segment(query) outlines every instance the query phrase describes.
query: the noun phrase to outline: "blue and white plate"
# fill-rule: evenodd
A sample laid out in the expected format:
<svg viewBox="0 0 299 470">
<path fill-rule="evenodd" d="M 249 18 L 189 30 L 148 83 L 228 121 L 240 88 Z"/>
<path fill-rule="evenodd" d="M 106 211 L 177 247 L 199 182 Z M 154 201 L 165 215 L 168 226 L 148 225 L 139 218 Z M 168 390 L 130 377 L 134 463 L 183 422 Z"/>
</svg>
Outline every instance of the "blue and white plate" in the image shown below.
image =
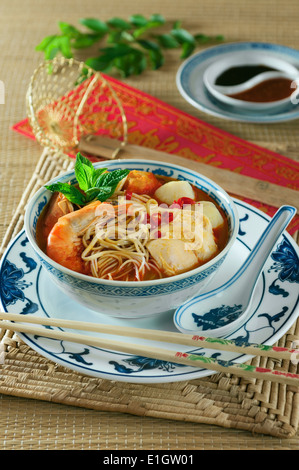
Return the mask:
<svg viewBox="0 0 299 470">
<path fill-rule="evenodd" d="M 110 318 L 85 308 L 69 298 L 58 289 L 49 278 L 47 272 L 40 264 L 29 243 L 24 230 L 11 243 L 2 258 L 0 269 L 0 299 L 4 311 L 46 317 L 61 318 L 102 323 L 109 323 L 113 325 L 123 325 L 172 331 L 176 331 L 173 321 L 173 311 L 151 318 L 132 320 Z M 296 320 L 299 312 L 298 300 L 299 266 L 299 250 L 293 239 L 285 232 L 275 247 L 258 283 L 256 290 L 251 313 L 245 324 L 229 335 L 229 338 L 236 338 L 250 342 L 272 344 L 282 337 Z M 140 383 L 171 382 L 189 380 L 206 376 L 214 373 L 209 371 L 98 348 L 26 334 L 18 333 L 25 343 L 42 355 L 63 366 L 87 375 L 119 381 Z M 210 284 L 211 289 L 218 287 L 224 279 L 232 275 L 239 267 L 253 247 L 260 234 L 268 223 L 269 217 L 255 208 L 235 199 L 240 218 L 240 228 L 238 237 L 231 252 Z M 200 348 L 191 351 L 203 355 L 211 354 L 217 358 L 245 362 L 250 357 L 231 353 L 210 351 Z M 190 347 L 171 344 L 163 344 L 151 341 L 150 346 L 166 347 L 176 351 L 191 352 Z M 116 340 L 121 337 L 111 335 L 110 338 Z M 142 344 L 144 340 L 130 340 Z M 121 338 L 122 342 L 131 339 Z"/>
<path fill-rule="evenodd" d="M 277 45 L 268 43 L 248 42 L 241 42 L 239 43 L 230 43 L 208 48 L 201 52 L 194 54 L 181 65 L 177 73 L 176 81 L 178 89 L 184 99 L 196 108 L 208 114 L 229 120 L 258 123 L 272 123 L 293 120 L 299 118 L 299 106 L 290 102 L 290 106 L 277 112 L 252 112 L 224 104 L 219 101 L 210 95 L 204 84 L 203 77 L 206 70 L 213 63 L 226 57 L 231 58 L 235 54 L 242 52 L 252 51 L 256 54 L 257 60 L 264 55 L 268 57 L 279 58 L 299 69 L 299 51 L 285 46 Z M 298 95 L 294 101 L 299 103 Z"/>
</svg>

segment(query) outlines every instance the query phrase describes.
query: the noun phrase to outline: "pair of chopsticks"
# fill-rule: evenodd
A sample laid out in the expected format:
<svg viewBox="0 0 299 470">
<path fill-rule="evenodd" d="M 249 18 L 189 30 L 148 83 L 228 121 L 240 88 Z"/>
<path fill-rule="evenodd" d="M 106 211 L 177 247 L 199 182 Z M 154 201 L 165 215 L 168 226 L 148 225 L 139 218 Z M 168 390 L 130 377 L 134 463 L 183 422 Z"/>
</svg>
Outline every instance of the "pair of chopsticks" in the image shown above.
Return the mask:
<svg viewBox="0 0 299 470">
<path fill-rule="evenodd" d="M 92 346 L 179 364 L 237 375 L 242 377 L 262 379 L 289 385 L 299 386 L 299 374 L 266 368 L 256 367 L 252 365 L 235 363 L 231 361 L 225 361 L 199 354 L 176 351 L 151 346 L 134 344 L 130 342 L 112 340 L 96 336 L 91 336 L 83 334 L 34 326 L 39 325 L 85 331 L 90 331 L 109 335 L 124 336 L 128 338 L 140 338 L 152 341 L 172 343 L 198 348 L 206 348 L 210 350 L 226 351 L 248 355 L 270 357 L 281 360 L 291 360 L 297 364 L 299 359 L 299 350 L 282 347 L 269 346 L 261 344 L 251 344 L 238 342 L 221 338 L 207 337 L 195 334 L 184 334 L 173 332 L 127 327 L 61 319 L 38 317 L 31 315 L 23 315 L 4 312 L 0 312 L 0 328 L 25 333 Z M 33 323 L 33 326 L 25 323 Z"/>
</svg>

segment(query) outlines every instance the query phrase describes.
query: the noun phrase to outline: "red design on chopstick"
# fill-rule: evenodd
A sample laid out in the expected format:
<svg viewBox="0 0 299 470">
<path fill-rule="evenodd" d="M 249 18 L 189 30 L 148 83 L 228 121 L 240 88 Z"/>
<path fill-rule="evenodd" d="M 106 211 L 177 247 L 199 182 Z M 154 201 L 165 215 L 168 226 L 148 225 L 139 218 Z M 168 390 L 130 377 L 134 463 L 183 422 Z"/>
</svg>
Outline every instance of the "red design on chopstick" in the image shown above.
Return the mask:
<svg viewBox="0 0 299 470">
<path fill-rule="evenodd" d="M 299 375 L 295 373 L 293 373 L 282 371 L 270 369 L 268 368 L 256 367 L 255 370 L 260 373 L 269 373 L 274 375 L 286 377 L 293 378 L 299 378 Z"/>
</svg>

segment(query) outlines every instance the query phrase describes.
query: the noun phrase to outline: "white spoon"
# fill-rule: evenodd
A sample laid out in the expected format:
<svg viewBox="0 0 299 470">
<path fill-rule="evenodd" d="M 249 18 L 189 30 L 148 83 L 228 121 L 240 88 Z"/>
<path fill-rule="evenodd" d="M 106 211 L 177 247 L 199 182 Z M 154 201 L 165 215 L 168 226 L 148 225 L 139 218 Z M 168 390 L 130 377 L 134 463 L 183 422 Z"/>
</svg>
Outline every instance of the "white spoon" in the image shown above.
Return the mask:
<svg viewBox="0 0 299 470">
<path fill-rule="evenodd" d="M 226 282 L 221 286 L 214 290 L 200 295 L 190 300 L 177 309 L 174 315 L 174 324 L 182 333 L 195 333 L 202 332 L 206 335 L 219 337 L 227 334 L 234 330 L 239 325 L 244 322 L 249 311 L 253 294 L 257 281 L 268 258 L 279 237 L 288 225 L 296 213 L 296 209 L 291 206 L 282 206 L 275 214 L 248 257 L 235 274 Z M 191 322 L 193 328 L 189 328 Z M 189 321 L 192 316 L 192 322 Z"/>
</svg>

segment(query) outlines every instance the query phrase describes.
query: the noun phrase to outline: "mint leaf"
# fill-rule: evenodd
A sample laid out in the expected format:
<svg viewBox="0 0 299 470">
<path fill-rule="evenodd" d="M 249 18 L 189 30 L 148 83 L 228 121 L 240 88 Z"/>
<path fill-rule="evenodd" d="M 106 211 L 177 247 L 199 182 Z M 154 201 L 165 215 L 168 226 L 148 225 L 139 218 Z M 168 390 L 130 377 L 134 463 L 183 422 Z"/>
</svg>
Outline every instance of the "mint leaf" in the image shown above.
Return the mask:
<svg viewBox="0 0 299 470">
<path fill-rule="evenodd" d="M 116 188 L 116 184 L 115 186 L 108 186 L 100 188 L 96 188 L 96 187 L 91 188 L 86 191 L 86 195 L 89 202 L 94 200 L 96 199 L 102 202 L 106 201 L 108 198 L 112 196 Z"/>
<path fill-rule="evenodd" d="M 80 189 L 84 190 L 85 191 L 92 186 L 92 181 L 94 170 L 94 168 L 91 162 L 86 158 L 79 153 L 78 152 L 76 159 L 75 166 L 74 171 L 75 169 L 75 175 L 78 182 Z"/>
<path fill-rule="evenodd" d="M 84 205 L 86 202 L 86 198 L 84 194 L 82 194 L 78 188 L 74 186 L 67 183 L 63 183 L 59 182 L 51 185 L 46 185 L 45 187 L 52 192 L 60 192 L 65 195 L 68 200 L 74 204 L 79 205 Z"/>
<path fill-rule="evenodd" d="M 99 169 L 94 169 L 94 172 L 92 178 L 92 187 L 97 187 L 98 181 L 100 177 L 103 173 L 107 171 L 107 168 L 97 168 Z"/>
<path fill-rule="evenodd" d="M 75 186 L 65 183 L 60 182 L 50 185 L 44 187 L 53 192 L 58 191 L 65 195 L 69 201 L 80 206 L 97 199 L 103 202 L 107 199 L 112 196 L 118 184 L 123 178 L 127 176 L 130 170 L 126 169 L 115 170 L 108 172 L 106 168 L 100 168 L 96 169 L 90 161 L 79 152 L 76 157 L 75 168 L 75 174 L 80 190 Z"/>
<path fill-rule="evenodd" d="M 95 199 L 99 200 L 103 202 L 113 195 L 118 184 L 123 178 L 127 176 L 130 170 L 126 169 L 115 170 L 113 171 L 107 172 L 107 169 L 101 169 L 101 174 L 97 172 L 97 179 L 94 179 L 94 186 L 86 190 L 86 195 L 89 202 Z"/>
<path fill-rule="evenodd" d="M 130 170 L 126 169 L 118 169 L 120 170 L 115 170 L 110 172 L 106 172 L 101 175 L 100 176 L 97 181 L 95 186 L 100 187 L 101 189 L 105 187 L 116 186 L 123 178 L 127 176 Z"/>
</svg>

